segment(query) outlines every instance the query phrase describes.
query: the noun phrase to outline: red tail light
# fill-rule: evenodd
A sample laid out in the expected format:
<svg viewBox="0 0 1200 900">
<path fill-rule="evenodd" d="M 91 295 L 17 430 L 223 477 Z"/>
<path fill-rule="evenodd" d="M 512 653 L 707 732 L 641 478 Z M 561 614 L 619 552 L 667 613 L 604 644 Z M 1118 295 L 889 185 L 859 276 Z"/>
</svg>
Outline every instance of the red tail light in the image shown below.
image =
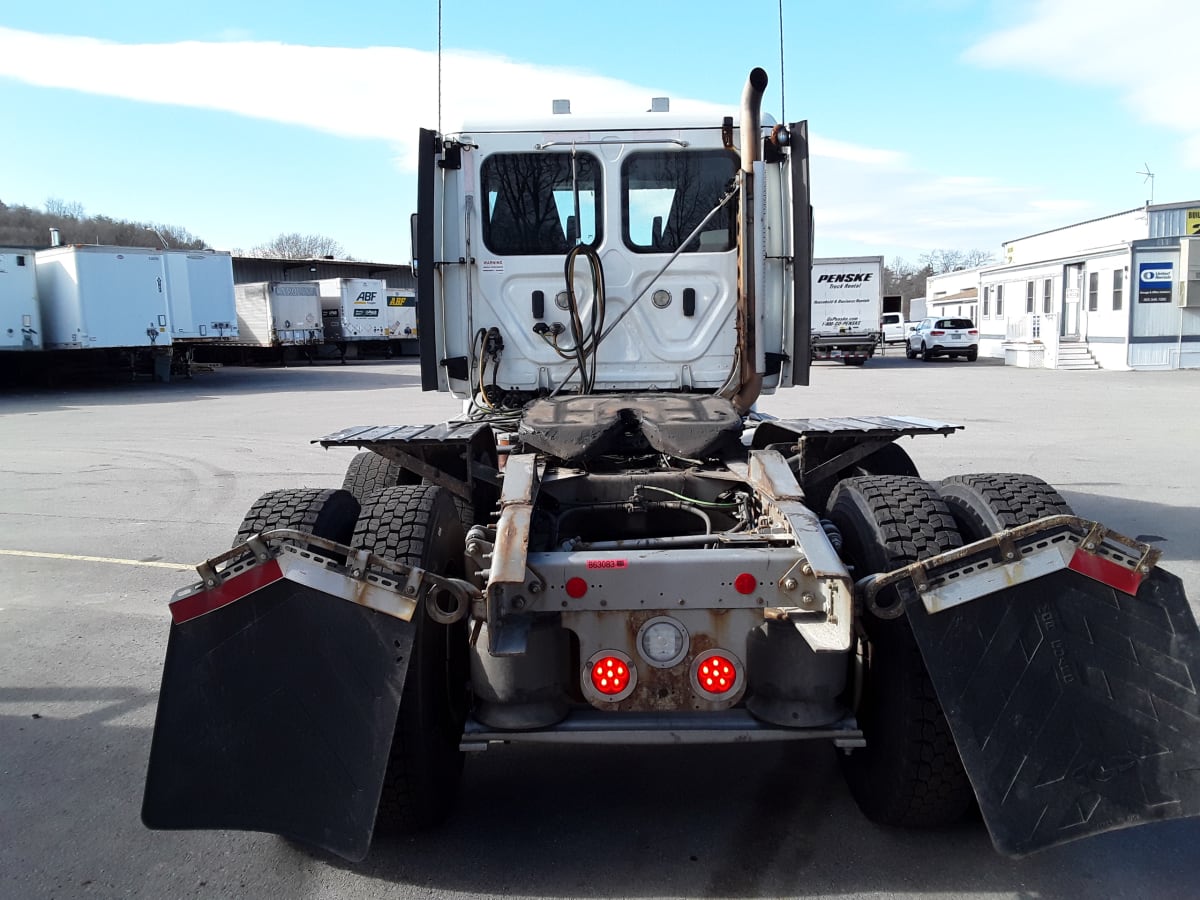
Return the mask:
<svg viewBox="0 0 1200 900">
<path fill-rule="evenodd" d="M 588 588 L 588 584 L 584 579 L 577 577 L 572 577 L 566 582 L 565 587 L 566 593 L 573 599 L 579 599 L 586 595 Z"/>
<path fill-rule="evenodd" d="M 969 335 L 978 335 L 978 332 L 979 333 L 977 329 L 970 329 L 968 332 Z"/>
<path fill-rule="evenodd" d="M 930 335 L 933 336 L 941 336 L 945 334 L 945 331 L 941 330 L 931 330 Z"/>
<path fill-rule="evenodd" d="M 726 694 L 733 690 L 736 685 L 737 673 L 734 661 L 720 654 L 713 653 L 705 656 L 700 660 L 696 672 L 696 677 L 699 687 L 705 692 L 716 695 Z"/>
<path fill-rule="evenodd" d="M 602 657 L 592 665 L 590 673 L 592 685 L 599 693 L 610 696 L 622 693 L 629 687 L 631 675 L 630 668 L 626 662 L 614 656 L 607 655 Z"/>
<path fill-rule="evenodd" d="M 734 579 L 734 588 L 741 594 L 746 595 L 754 592 L 758 585 L 758 581 L 756 577 L 749 573 L 741 573 Z"/>
</svg>

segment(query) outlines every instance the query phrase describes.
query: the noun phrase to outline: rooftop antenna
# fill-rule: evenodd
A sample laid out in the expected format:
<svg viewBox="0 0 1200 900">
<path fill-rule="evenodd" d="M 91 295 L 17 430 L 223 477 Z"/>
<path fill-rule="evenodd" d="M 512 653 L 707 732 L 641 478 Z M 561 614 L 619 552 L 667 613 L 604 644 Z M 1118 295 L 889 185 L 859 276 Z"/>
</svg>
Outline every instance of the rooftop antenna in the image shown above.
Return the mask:
<svg viewBox="0 0 1200 900">
<path fill-rule="evenodd" d="M 442 33 L 442 0 L 438 0 L 438 36 L 437 67 L 438 71 L 437 76 L 437 101 L 438 105 L 437 118 L 437 129 L 439 136 L 442 132 L 442 46 L 443 42 Z"/>
<path fill-rule="evenodd" d="M 1154 181 L 1155 175 L 1150 169 L 1148 163 L 1144 163 L 1144 171 L 1139 171 L 1135 174 L 1141 174 L 1145 176 L 1143 183 L 1149 182 L 1150 186 L 1150 195 L 1148 205 L 1152 205 L 1154 201 Z"/>
</svg>

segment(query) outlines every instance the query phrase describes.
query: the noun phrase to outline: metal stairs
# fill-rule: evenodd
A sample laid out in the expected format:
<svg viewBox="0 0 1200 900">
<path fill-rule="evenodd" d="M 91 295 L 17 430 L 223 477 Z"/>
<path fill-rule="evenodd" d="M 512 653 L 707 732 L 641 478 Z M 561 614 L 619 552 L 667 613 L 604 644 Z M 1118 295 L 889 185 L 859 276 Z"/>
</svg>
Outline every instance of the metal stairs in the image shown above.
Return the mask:
<svg viewBox="0 0 1200 900">
<path fill-rule="evenodd" d="M 1092 356 L 1086 342 L 1082 341 L 1060 341 L 1058 348 L 1057 359 L 1055 368 L 1062 370 L 1093 370 L 1102 368 Z"/>
</svg>

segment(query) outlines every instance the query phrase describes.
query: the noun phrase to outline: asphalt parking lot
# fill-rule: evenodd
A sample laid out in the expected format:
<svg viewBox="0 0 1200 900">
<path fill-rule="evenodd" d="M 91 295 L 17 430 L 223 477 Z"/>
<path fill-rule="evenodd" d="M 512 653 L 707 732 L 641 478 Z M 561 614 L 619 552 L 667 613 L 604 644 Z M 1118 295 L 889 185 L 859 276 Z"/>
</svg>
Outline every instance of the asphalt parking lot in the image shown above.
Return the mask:
<svg viewBox="0 0 1200 900">
<path fill-rule="evenodd" d="M 825 746 L 678 747 L 655 749 L 513 747 L 470 756 L 458 811 L 445 828 L 422 837 L 378 842 L 365 863 L 353 865 L 313 854 L 272 836 L 225 833 L 157 833 L 142 828 L 139 810 L 172 592 L 194 579 L 186 567 L 227 547 L 243 513 L 261 492 L 280 486 L 338 486 L 350 453 L 323 450 L 309 441 L 349 425 L 439 422 L 458 410 L 453 399 L 419 391 L 415 361 L 278 369 L 227 368 L 169 385 L 136 384 L 0 391 L 0 852 L 0 897 L 770 897 L 1194 897 L 1200 820 L 1167 823 L 1111 834 L 1016 861 L 996 855 L 982 826 L 905 833 L 873 826 L 859 815 Z M 1200 416 L 1200 371 L 1140 373 L 1021 370 L 986 361 L 906 361 L 898 350 L 859 369 L 822 363 L 813 369 L 813 386 L 763 399 L 760 408 L 778 416 L 909 414 L 964 424 L 962 433 L 903 442 L 927 478 L 982 471 L 1030 471 L 1058 485 L 1078 513 L 1162 546 L 1165 566 L 1185 579 L 1194 608 L 1200 600 Z"/>
</svg>

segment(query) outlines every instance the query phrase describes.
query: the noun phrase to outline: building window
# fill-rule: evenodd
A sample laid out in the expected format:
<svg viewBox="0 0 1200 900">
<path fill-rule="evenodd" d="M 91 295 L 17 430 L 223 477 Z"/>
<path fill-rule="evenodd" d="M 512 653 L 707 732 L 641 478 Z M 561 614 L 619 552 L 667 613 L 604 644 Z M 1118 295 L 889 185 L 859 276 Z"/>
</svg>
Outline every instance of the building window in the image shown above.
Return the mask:
<svg viewBox="0 0 1200 900">
<path fill-rule="evenodd" d="M 1047 278 L 1043 280 L 1043 314 L 1050 314 L 1052 310 L 1052 278 Z"/>
<path fill-rule="evenodd" d="M 1113 271 L 1112 295 L 1112 309 L 1117 312 L 1123 308 L 1123 301 L 1124 273 L 1122 269 L 1117 269 Z"/>
<path fill-rule="evenodd" d="M 1034 311 L 1034 282 L 1031 280 L 1026 282 L 1026 313 L 1031 315 Z"/>
<path fill-rule="evenodd" d="M 1003 307 L 1003 285 L 1001 284 L 995 286 L 995 314 L 997 318 L 1004 318 Z"/>
<path fill-rule="evenodd" d="M 990 300 L 992 288 L 989 286 L 984 288 L 982 303 L 982 318 L 988 318 L 990 313 Z"/>
<path fill-rule="evenodd" d="M 1099 274 L 1098 271 L 1089 273 L 1088 292 L 1088 311 L 1098 311 Z"/>
</svg>

